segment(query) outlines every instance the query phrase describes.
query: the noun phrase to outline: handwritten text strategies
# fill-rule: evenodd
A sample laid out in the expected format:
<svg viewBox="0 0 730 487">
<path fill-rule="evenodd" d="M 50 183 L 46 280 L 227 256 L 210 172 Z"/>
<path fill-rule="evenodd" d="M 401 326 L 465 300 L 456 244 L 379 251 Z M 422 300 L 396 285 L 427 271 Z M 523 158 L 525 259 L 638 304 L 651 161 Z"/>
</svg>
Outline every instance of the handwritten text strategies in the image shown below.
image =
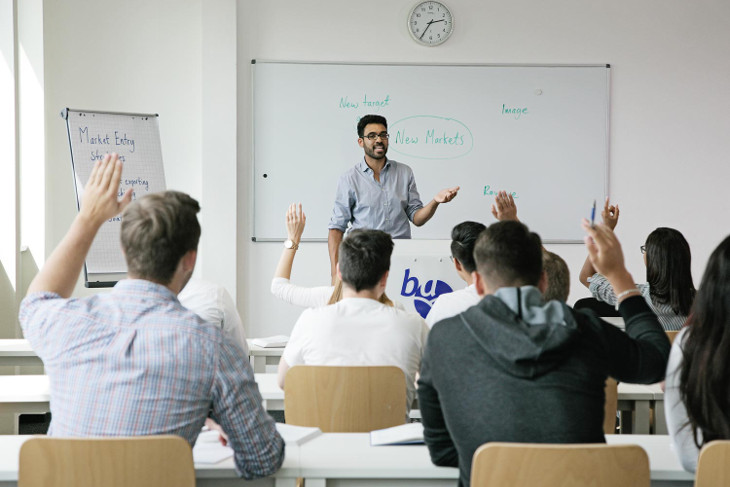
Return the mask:
<svg viewBox="0 0 730 487">
<path fill-rule="evenodd" d="M 426 159 L 450 159 L 466 155 L 472 150 L 474 143 L 471 131 L 464 123 L 452 118 L 428 115 L 419 115 L 405 118 L 397 121 L 389 127 L 391 150 L 412 157 Z"/>
</svg>

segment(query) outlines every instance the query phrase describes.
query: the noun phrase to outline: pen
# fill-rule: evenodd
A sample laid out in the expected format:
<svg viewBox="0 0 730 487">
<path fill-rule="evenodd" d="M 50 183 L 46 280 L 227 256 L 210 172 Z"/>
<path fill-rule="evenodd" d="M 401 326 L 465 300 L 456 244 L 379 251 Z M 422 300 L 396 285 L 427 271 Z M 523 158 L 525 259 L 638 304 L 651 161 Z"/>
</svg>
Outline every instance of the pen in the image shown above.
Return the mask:
<svg viewBox="0 0 730 487">
<path fill-rule="evenodd" d="M 595 220 L 596 204 L 596 200 L 594 199 L 593 205 L 591 213 L 591 228 L 594 228 L 595 224 Z"/>
</svg>

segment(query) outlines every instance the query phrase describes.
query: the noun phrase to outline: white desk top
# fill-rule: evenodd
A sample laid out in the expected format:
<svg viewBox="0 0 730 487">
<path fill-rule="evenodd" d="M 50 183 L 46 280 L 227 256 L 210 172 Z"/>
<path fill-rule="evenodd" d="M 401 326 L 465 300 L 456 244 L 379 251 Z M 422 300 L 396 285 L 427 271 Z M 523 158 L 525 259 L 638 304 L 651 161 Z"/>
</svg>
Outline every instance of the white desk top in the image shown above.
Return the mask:
<svg viewBox="0 0 730 487">
<path fill-rule="evenodd" d="M 254 356 L 282 356 L 285 347 L 270 347 L 266 348 L 255 345 L 251 342 L 251 339 L 247 339 L 247 343 L 249 350 L 249 355 Z"/>
<path fill-rule="evenodd" d="M 36 357 L 36 354 L 26 339 L 0 339 L 0 355 L 6 356 L 25 357 Z"/>
</svg>

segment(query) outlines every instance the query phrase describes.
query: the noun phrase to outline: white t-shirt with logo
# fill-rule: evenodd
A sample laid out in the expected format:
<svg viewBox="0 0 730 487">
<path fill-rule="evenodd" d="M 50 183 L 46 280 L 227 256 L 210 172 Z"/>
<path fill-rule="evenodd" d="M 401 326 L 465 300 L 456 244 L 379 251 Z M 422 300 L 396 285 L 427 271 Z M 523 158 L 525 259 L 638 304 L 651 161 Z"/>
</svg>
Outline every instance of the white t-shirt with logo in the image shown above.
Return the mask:
<svg viewBox="0 0 730 487">
<path fill-rule="evenodd" d="M 436 300 L 426 318 L 426 321 L 430 329 L 438 321 L 454 316 L 477 304 L 482 299 L 478 296 L 474 283 L 463 289 L 440 295 Z"/>
<path fill-rule="evenodd" d="M 290 367 L 298 365 L 361 366 L 397 366 L 405 373 L 409 409 L 415 398 L 415 381 L 429 330 L 425 322 L 419 315 L 398 309 L 367 298 L 346 298 L 332 305 L 305 310 L 295 324 L 282 357 Z"/>
</svg>

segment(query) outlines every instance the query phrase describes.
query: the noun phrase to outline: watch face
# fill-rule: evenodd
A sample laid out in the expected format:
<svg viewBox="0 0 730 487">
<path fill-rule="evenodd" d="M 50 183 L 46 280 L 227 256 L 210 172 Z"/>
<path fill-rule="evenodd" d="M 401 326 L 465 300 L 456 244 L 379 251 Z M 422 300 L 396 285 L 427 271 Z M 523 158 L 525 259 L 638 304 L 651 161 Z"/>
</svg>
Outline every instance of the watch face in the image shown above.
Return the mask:
<svg viewBox="0 0 730 487">
<path fill-rule="evenodd" d="M 417 42 L 427 46 L 436 46 L 446 41 L 453 31 L 453 19 L 450 11 L 445 5 L 437 1 L 425 1 L 419 3 L 413 8 L 409 17 L 408 24 L 409 31 L 411 35 Z"/>
</svg>

